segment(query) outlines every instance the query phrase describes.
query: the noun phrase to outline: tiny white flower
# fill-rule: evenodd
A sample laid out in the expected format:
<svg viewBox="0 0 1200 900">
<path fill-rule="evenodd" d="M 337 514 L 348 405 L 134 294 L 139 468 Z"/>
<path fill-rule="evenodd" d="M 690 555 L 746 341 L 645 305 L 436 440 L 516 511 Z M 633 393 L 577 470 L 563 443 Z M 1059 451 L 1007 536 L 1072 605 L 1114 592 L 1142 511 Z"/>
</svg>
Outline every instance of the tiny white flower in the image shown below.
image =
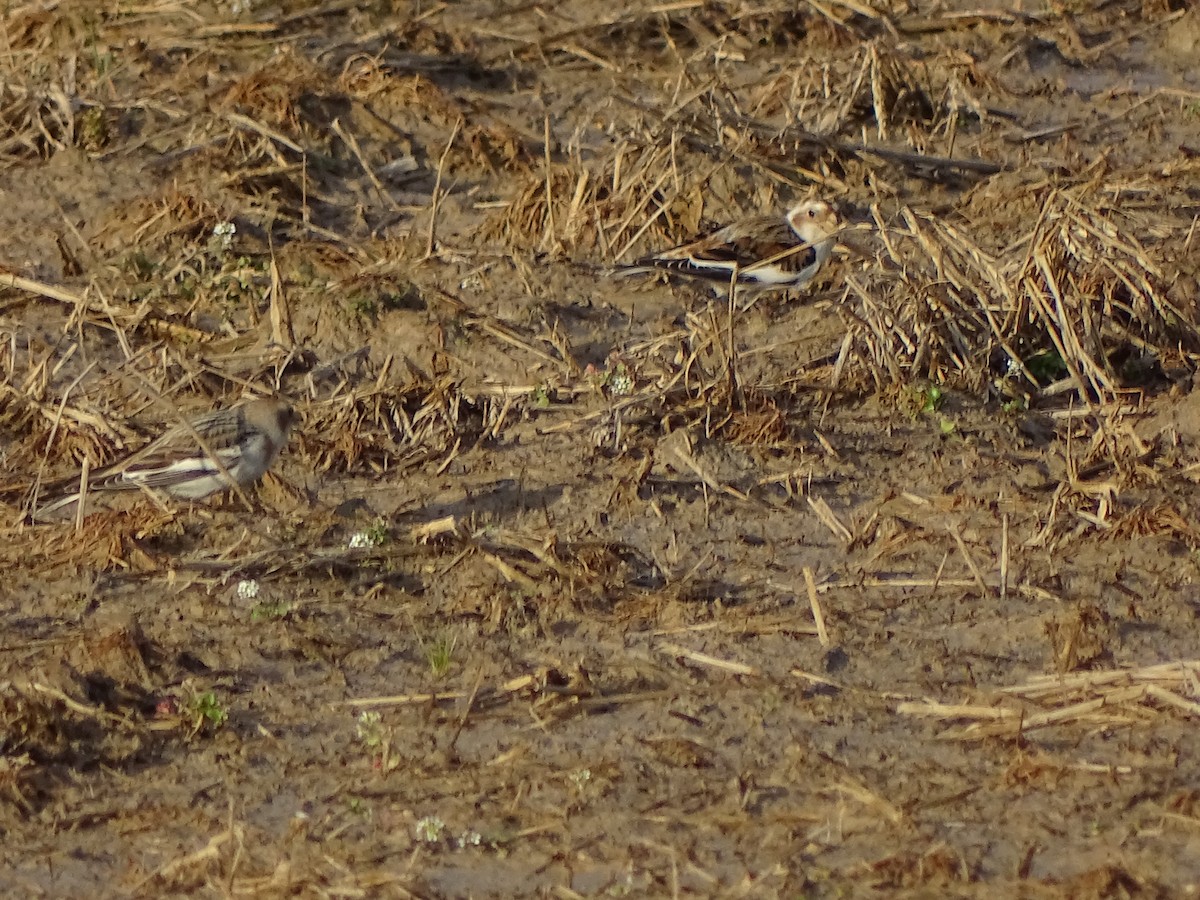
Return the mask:
<svg viewBox="0 0 1200 900">
<path fill-rule="evenodd" d="M 260 592 L 260 586 L 256 579 L 246 579 L 238 582 L 236 588 L 236 592 L 239 599 L 244 600 L 251 600 L 257 598 Z"/>
<path fill-rule="evenodd" d="M 379 747 L 383 742 L 384 735 L 380 713 L 373 711 L 364 711 L 359 715 L 356 725 L 356 735 L 359 741 L 369 748 Z"/>
<path fill-rule="evenodd" d="M 386 528 L 382 523 L 378 523 L 370 529 L 359 531 L 350 536 L 348 543 L 349 549 L 360 549 L 381 546 L 388 541 L 388 533 Z"/>
<path fill-rule="evenodd" d="M 212 234 L 215 243 L 223 250 L 227 250 L 231 248 L 237 230 L 234 222 L 221 222 L 214 226 Z"/>
<path fill-rule="evenodd" d="M 381 721 L 381 713 L 374 711 L 364 711 L 359 715 L 356 728 L 358 736 L 361 738 L 365 735 L 374 731 Z"/>
<path fill-rule="evenodd" d="M 480 833 L 472 830 L 466 830 L 458 837 L 458 843 L 460 847 L 479 846 L 482 841 L 482 837 Z"/>
<path fill-rule="evenodd" d="M 427 843 L 436 843 L 440 841 L 446 824 L 439 818 L 435 816 L 426 816 L 417 822 L 414 829 L 417 840 Z"/>
<path fill-rule="evenodd" d="M 611 393 L 617 396 L 623 396 L 628 394 L 632 391 L 633 385 L 633 378 L 626 372 L 618 371 L 611 376 L 608 380 L 608 386 Z"/>
</svg>

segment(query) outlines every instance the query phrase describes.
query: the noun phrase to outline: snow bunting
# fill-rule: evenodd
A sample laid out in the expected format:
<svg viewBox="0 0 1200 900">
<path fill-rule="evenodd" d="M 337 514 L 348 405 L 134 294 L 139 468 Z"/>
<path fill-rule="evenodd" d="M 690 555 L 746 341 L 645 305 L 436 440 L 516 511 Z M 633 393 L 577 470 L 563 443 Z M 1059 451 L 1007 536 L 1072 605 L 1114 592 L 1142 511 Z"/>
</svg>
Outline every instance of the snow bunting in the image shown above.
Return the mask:
<svg viewBox="0 0 1200 900">
<path fill-rule="evenodd" d="M 120 462 L 90 473 L 87 481 L 88 491 L 159 490 L 178 499 L 200 499 L 222 490 L 252 485 L 261 478 L 284 446 L 296 415 L 288 403 L 275 399 L 257 399 L 238 406 L 214 411 L 173 427 L 158 439 Z M 75 492 L 38 508 L 35 519 L 79 500 L 79 493 Z M 56 486 L 66 489 L 72 482 L 59 482 Z"/>
<path fill-rule="evenodd" d="M 831 254 L 840 225 L 839 217 L 830 205 L 822 201 L 806 201 L 795 206 L 782 217 L 763 217 L 724 227 L 706 236 L 663 252 L 642 258 L 617 270 L 622 275 L 658 272 L 709 282 L 716 288 L 735 282 L 740 290 L 752 293 L 801 287 L 813 278 Z"/>
</svg>

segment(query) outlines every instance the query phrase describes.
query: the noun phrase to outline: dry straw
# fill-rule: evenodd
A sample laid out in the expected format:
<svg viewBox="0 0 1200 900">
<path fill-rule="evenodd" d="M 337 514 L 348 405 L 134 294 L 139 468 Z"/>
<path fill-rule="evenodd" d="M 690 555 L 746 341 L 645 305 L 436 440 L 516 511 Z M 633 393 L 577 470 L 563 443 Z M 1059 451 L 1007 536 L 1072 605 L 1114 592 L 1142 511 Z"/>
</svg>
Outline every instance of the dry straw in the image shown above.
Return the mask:
<svg viewBox="0 0 1200 900">
<path fill-rule="evenodd" d="M 1055 726 L 1078 726 L 1096 728 L 1148 724 L 1170 711 L 1196 718 L 1200 713 L 1200 689 L 1200 661 L 1189 660 L 1130 669 L 1085 672 L 1037 677 L 1018 685 L 998 689 L 999 705 L 947 704 L 929 700 L 900 703 L 897 713 L 959 724 L 940 735 L 949 740 L 979 740 L 996 737 L 1011 738 Z"/>
</svg>

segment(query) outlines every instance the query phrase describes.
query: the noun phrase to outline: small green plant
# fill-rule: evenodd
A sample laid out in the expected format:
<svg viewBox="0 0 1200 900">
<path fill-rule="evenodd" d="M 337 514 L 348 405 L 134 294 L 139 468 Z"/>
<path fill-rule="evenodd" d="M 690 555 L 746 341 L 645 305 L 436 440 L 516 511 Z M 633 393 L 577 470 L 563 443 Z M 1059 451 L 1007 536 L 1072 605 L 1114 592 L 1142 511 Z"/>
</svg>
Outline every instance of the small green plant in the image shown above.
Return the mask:
<svg viewBox="0 0 1200 900">
<path fill-rule="evenodd" d="M 372 815 L 372 811 L 370 807 L 362 797 L 350 797 L 347 801 L 348 811 L 354 815 L 369 819 Z"/>
<path fill-rule="evenodd" d="M 1036 353 L 1025 360 L 1026 369 L 1042 384 L 1048 384 L 1065 377 L 1068 373 L 1068 369 L 1061 355 L 1055 350 L 1044 350 Z"/>
<path fill-rule="evenodd" d="M 99 151 L 108 145 L 111 137 L 104 108 L 97 106 L 92 106 L 83 110 L 80 116 L 77 131 L 77 139 L 80 146 L 89 151 Z"/>
<path fill-rule="evenodd" d="M 545 385 L 539 385 L 530 393 L 530 401 L 536 408 L 543 409 L 550 407 L 551 393 L 549 387 Z"/>
<path fill-rule="evenodd" d="M 348 548 L 355 549 L 384 546 L 392 539 L 386 521 L 378 518 L 369 528 L 353 533 L 348 542 Z"/>
<path fill-rule="evenodd" d="M 455 843 L 459 849 L 465 849 L 469 847 L 480 847 L 484 842 L 484 838 L 480 833 L 474 830 L 469 829 L 462 832 L 457 838 Z"/>
<path fill-rule="evenodd" d="M 935 385 L 931 385 L 923 388 L 916 389 L 917 398 L 919 405 L 917 410 L 921 413 L 930 413 L 935 412 L 940 409 L 944 402 L 945 396 L 941 388 Z"/>
<path fill-rule="evenodd" d="M 186 704 L 186 715 L 190 721 L 191 733 L 196 734 L 205 729 L 214 730 L 224 725 L 228 718 L 228 711 L 220 702 L 213 691 L 205 691 L 194 693 Z"/>
<path fill-rule="evenodd" d="M 261 292 L 256 286 L 257 280 L 266 276 L 265 263 L 253 261 L 247 257 L 239 257 L 234 261 L 223 265 L 219 271 L 213 274 L 211 287 L 213 295 L 231 309 L 246 304 L 257 303 Z"/>
<path fill-rule="evenodd" d="M 382 519 L 377 519 L 370 528 L 367 529 L 366 533 L 373 546 L 381 546 L 386 544 L 390 541 L 391 537 L 386 521 Z"/>
<path fill-rule="evenodd" d="M 208 255 L 214 259 L 219 259 L 230 253 L 237 230 L 235 223 L 226 221 L 217 223 L 213 228 L 205 249 Z"/>
<path fill-rule="evenodd" d="M 610 369 L 605 372 L 602 381 L 602 385 L 612 396 L 625 396 L 632 392 L 634 385 L 634 378 L 628 367 L 623 363 L 618 362 Z"/>
<path fill-rule="evenodd" d="M 306 259 L 296 261 L 294 270 L 291 273 L 288 280 L 296 284 L 308 287 L 317 287 L 319 277 L 317 269 L 310 260 Z"/>
<path fill-rule="evenodd" d="M 365 748 L 373 752 L 378 751 L 384 746 L 386 736 L 380 713 L 373 711 L 365 711 L 360 714 L 356 723 L 356 737 Z"/>
<path fill-rule="evenodd" d="M 379 303 L 375 297 L 364 293 L 356 293 L 349 297 L 347 303 L 349 312 L 356 318 L 373 323 L 377 321 L 380 311 Z"/>
<path fill-rule="evenodd" d="M 392 772 L 399 763 L 391 758 L 390 751 L 392 736 L 392 730 L 383 723 L 380 713 L 372 711 L 363 711 L 356 721 L 356 738 L 371 758 L 373 767 L 385 773 Z"/>
<path fill-rule="evenodd" d="M 426 647 L 426 654 L 431 673 L 437 678 L 443 678 L 449 671 L 452 664 L 453 654 L 457 641 L 457 635 L 443 633 Z"/>
<path fill-rule="evenodd" d="M 423 843 L 440 843 L 446 827 L 442 820 L 435 816 L 426 816 L 415 823 L 414 830 L 416 839 Z"/>
<path fill-rule="evenodd" d="M 919 416 L 936 412 L 941 408 L 945 400 L 945 393 L 938 385 L 914 385 L 901 389 L 897 401 L 897 407 L 911 418 L 915 419 Z"/>
<path fill-rule="evenodd" d="M 594 386 L 609 396 L 625 396 L 633 392 L 636 381 L 635 374 L 631 367 L 621 359 L 618 353 L 612 352 L 601 366 L 589 362 L 584 374 Z"/>
<path fill-rule="evenodd" d="M 92 66 L 97 76 L 104 77 L 113 67 L 115 60 L 113 53 L 106 49 L 107 45 L 100 40 L 99 33 L 99 23 L 87 17 L 82 21 L 86 32 L 85 45 L 88 51 Z"/>
<path fill-rule="evenodd" d="M 256 623 L 286 619 L 292 610 L 292 606 L 289 602 L 280 600 L 276 601 L 265 600 L 257 603 L 251 608 L 251 622 Z"/>
</svg>

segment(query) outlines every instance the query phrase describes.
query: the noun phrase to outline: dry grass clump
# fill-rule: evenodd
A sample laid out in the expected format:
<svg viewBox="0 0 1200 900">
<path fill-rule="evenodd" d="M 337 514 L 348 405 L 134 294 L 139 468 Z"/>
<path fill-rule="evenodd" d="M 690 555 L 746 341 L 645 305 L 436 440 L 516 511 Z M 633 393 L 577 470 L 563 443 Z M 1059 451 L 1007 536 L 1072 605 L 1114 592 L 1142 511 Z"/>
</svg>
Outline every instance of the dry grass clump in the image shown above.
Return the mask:
<svg viewBox="0 0 1200 900">
<path fill-rule="evenodd" d="M 44 461 L 52 461 L 53 474 L 64 474 L 58 470 L 62 465 L 71 466 L 86 458 L 94 461 L 113 458 L 126 442 L 127 434 L 116 431 L 109 421 L 109 416 L 89 398 L 76 398 L 69 403 L 52 400 L 40 400 L 9 388 L 0 399 L 0 419 L 13 438 L 7 449 L 7 459 L 13 467 L 36 469 Z"/>
<path fill-rule="evenodd" d="M 602 258 L 620 260 L 633 249 L 673 243 L 742 214 L 758 213 L 812 191 L 813 184 L 838 192 L 854 181 L 870 180 L 881 193 L 900 194 L 900 188 L 888 181 L 884 168 L 898 165 L 903 173 L 940 181 L 959 181 L 997 172 L 1002 166 L 984 161 L 924 155 L 927 149 L 946 145 L 952 155 L 958 131 L 978 133 L 989 116 L 981 94 L 1001 91 L 992 79 L 966 59 L 950 56 L 927 60 L 876 41 L 822 56 L 820 64 L 796 65 L 746 84 L 736 83 L 721 67 L 681 71 L 672 92 L 631 98 L 618 94 L 607 111 L 611 140 L 599 146 L 581 140 L 547 155 L 544 166 L 516 183 L 508 205 L 485 225 L 484 234 L 514 247 L 572 254 L 598 253 Z M 918 152 L 889 146 L 902 138 Z M 703 12 L 691 8 L 680 14 L 689 21 Z M 868 133 L 880 146 L 862 143 Z"/>
<path fill-rule="evenodd" d="M 0 686 L 0 797 L 12 803 L 26 815 L 33 813 L 54 794 L 56 781 L 71 772 L 86 771 L 98 765 L 120 767 L 128 764 L 145 745 L 145 728 L 122 715 L 77 701 L 53 686 L 38 681 L 19 685 L 7 680 Z"/>
<path fill-rule="evenodd" d="M 105 29 L 121 16 L 95 7 L 70 9 L 26 4 L 7 9 L 0 29 L 5 53 L 0 67 L 0 161 L 18 164 L 76 147 L 95 152 L 109 145 L 120 119 L 129 118 L 130 107 L 111 112 L 106 108 L 118 82 L 125 82 L 130 73 L 117 64 L 119 51 L 110 42 L 115 37 Z"/>
<path fill-rule="evenodd" d="M 868 868 L 868 877 L 875 889 L 932 888 L 939 885 L 943 887 L 956 883 L 968 883 L 971 879 L 970 867 L 962 855 L 939 843 L 922 853 L 910 852 L 895 853 L 871 863 Z"/>
<path fill-rule="evenodd" d="M 853 28 L 826 9 L 797 8 L 793 3 L 753 4 L 718 2 L 697 2 L 637 8 L 612 15 L 603 13 L 592 20 L 530 40 L 520 53 L 521 58 L 534 55 L 555 65 L 568 66 L 583 61 L 613 70 L 689 64 L 705 60 L 741 60 L 754 49 L 771 48 L 783 52 L 792 51 L 813 39 L 822 43 L 844 41 L 855 33 Z M 856 8 L 866 12 L 867 6 L 856 4 Z"/>
<path fill-rule="evenodd" d="M 319 471 L 366 471 L 378 474 L 398 468 L 404 469 L 470 448 L 484 434 L 490 402 L 469 400 L 451 377 L 432 380 L 419 376 L 399 385 L 389 384 L 386 369 L 380 372 L 375 385 L 336 393 L 332 398 L 312 406 L 306 418 L 304 444 Z"/>
<path fill-rule="evenodd" d="M 1163 535 L 1178 541 L 1192 551 L 1200 550 L 1200 531 L 1174 501 L 1165 501 L 1135 507 L 1115 521 L 1104 537 L 1110 540 L 1124 540 L 1145 535 Z"/>
<path fill-rule="evenodd" d="M 69 99 L 61 89 L 48 85 L 36 86 L 30 83 L 21 84 L 6 82 L 0 85 L 0 128 L 5 136 L 0 142 L 0 156 L 15 160 L 41 158 L 75 144 L 76 118 Z"/>
<path fill-rule="evenodd" d="M 899 227 L 888 227 L 877 217 L 881 245 L 874 273 L 847 278 L 848 293 L 862 304 L 854 349 L 879 386 L 908 378 L 927 378 L 937 383 L 962 382 L 978 390 L 988 386 L 1002 398 L 1018 395 L 1043 398 L 1067 394 L 1086 406 L 1116 401 L 1129 388 L 1151 383 L 1164 367 L 1200 361 L 1200 332 L 1166 297 L 1168 282 L 1163 270 L 1095 191 L 1046 188 L 1040 196 L 1040 216 L 1031 230 L 997 252 L 984 250 L 961 224 L 902 208 Z"/>
<path fill-rule="evenodd" d="M 510 246 L 580 254 L 589 250 L 599 250 L 605 258 L 621 256 L 635 242 L 647 236 L 664 242 L 670 234 L 684 234 L 698 226 L 702 218 L 703 194 L 701 187 L 709 182 L 697 170 L 698 162 L 675 145 L 630 141 L 612 147 L 595 156 L 550 165 L 521 181 L 512 200 L 481 228 L 486 239 L 502 240 Z"/>
<path fill-rule="evenodd" d="M 725 435 L 731 443 L 749 445 L 770 445 L 782 442 L 787 435 L 787 416 L 778 399 L 760 391 L 752 391 L 746 396 L 742 407 L 734 411 L 724 431 Z"/>
<path fill-rule="evenodd" d="M 129 308 L 119 310 L 128 317 L 127 326 L 148 312 L 145 306 L 135 314 L 139 302 L 151 296 L 159 297 L 169 293 L 204 263 L 200 259 L 216 225 L 230 218 L 228 206 L 209 194 L 174 185 L 160 193 L 144 196 L 98 221 L 103 236 L 94 242 L 95 250 L 112 253 L 113 268 L 121 270 L 98 273 L 97 281 L 120 295 L 109 302 L 128 302 Z"/>
<path fill-rule="evenodd" d="M 632 546 L 618 542 L 563 541 L 553 532 L 541 535 L 500 528 L 486 528 L 464 539 L 463 545 L 497 571 L 505 582 L 533 596 L 563 600 L 606 612 L 623 600 L 643 597 L 647 590 L 663 586 L 663 572 L 641 552 Z"/>
<path fill-rule="evenodd" d="M 1102 670 L 1040 676 L 1024 683 L 1000 689 L 998 705 L 952 705 L 926 700 L 900 703 L 897 713 L 967 723 L 940 735 L 945 740 L 978 740 L 995 737 L 1018 738 L 1040 729 L 1070 725 L 1109 728 L 1151 724 L 1170 711 L 1190 717 L 1200 716 L 1200 661 L 1188 660 L 1127 669 Z"/>
<path fill-rule="evenodd" d="M 286 50 L 277 54 L 264 65 L 240 77 L 227 86 L 216 104 L 216 110 L 248 115 L 258 122 L 281 130 L 291 139 L 328 140 L 329 135 L 324 129 L 324 116 L 313 115 L 336 90 L 333 80 L 327 72 L 308 59 Z"/>
<path fill-rule="evenodd" d="M 32 340 L 25 346 L 14 340 L 6 346 L 6 378 L 0 385 L 0 423 L 13 436 L 5 448 L 8 464 L 44 478 L 67 473 L 86 458 L 99 465 L 144 440 L 148 432 L 140 432 L 133 423 L 146 418 L 147 409 L 161 421 L 170 412 L 168 403 L 160 404 L 163 394 L 173 396 L 180 390 L 180 377 L 193 368 L 178 365 L 179 358 L 159 347 L 157 354 L 144 349 L 121 362 L 102 365 L 89 357 L 97 347 L 84 348 L 82 340 L 63 340 L 56 346 L 46 346 Z M 114 345 L 130 347 L 131 333 L 111 325 L 117 316 L 108 319 Z M 94 326 L 87 313 L 81 310 L 88 331 Z"/>
<path fill-rule="evenodd" d="M 1022 266 L 1014 272 L 1019 287 L 1018 308 L 1046 337 L 1062 359 L 1080 396 L 1113 397 L 1123 385 L 1140 381 L 1136 363 L 1145 356 L 1161 359 L 1179 357 L 1190 362 L 1200 359 L 1200 332 L 1165 296 L 1170 279 L 1137 240 L 1135 228 L 1125 228 L 1116 210 L 1084 191 L 1077 194 L 1054 190 L 1044 199 L 1041 218 L 1030 239 L 1030 248 Z M 1022 317 L 1013 316 L 1019 328 Z"/>
</svg>

